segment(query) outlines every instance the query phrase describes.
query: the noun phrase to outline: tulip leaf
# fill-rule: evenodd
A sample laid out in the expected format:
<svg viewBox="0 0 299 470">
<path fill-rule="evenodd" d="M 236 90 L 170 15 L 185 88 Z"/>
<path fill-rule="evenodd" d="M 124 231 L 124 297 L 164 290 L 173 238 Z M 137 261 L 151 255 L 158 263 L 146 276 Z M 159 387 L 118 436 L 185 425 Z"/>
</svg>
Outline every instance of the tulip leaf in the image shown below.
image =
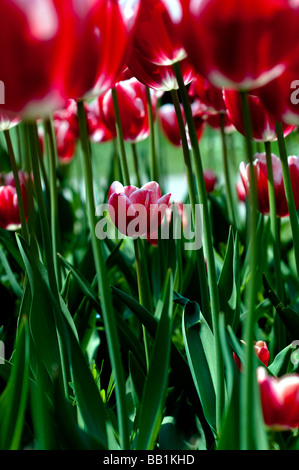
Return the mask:
<svg viewBox="0 0 299 470">
<path fill-rule="evenodd" d="M 230 324 L 235 332 L 239 324 L 240 306 L 240 278 L 239 255 L 238 233 L 235 237 L 232 229 L 230 229 L 226 252 L 218 283 L 220 306 L 220 311 L 224 313 L 225 315 L 226 324 Z"/>
<path fill-rule="evenodd" d="M 212 429 L 216 430 L 216 405 L 215 390 L 212 377 L 214 373 L 215 361 L 215 356 L 212 360 L 214 353 L 214 345 L 213 336 L 204 318 L 200 313 L 199 307 L 197 303 L 190 301 L 185 306 L 183 317 L 183 326 L 182 324 L 184 342 L 188 361 L 195 386 L 197 391 L 203 408 L 204 414 L 208 422 Z"/>
<path fill-rule="evenodd" d="M 140 406 L 138 433 L 136 443 L 136 450 L 152 450 L 156 441 L 163 417 L 164 406 L 166 398 L 169 372 L 171 345 L 172 314 L 173 302 L 172 294 L 173 290 L 172 272 L 169 270 L 166 278 L 163 295 L 163 308 L 157 328 L 152 351 L 150 356 L 149 369 Z"/>
<path fill-rule="evenodd" d="M 15 350 L 13 355 L 11 371 L 8 382 L 5 389 L 0 398 L 0 449 L 5 450 L 19 450 L 23 432 L 23 426 L 27 404 L 29 377 L 29 331 L 27 318 L 23 317 L 21 321 L 16 341 Z"/>
<path fill-rule="evenodd" d="M 268 297 L 276 311 L 287 328 L 292 335 L 294 331 L 299 331 L 299 314 L 294 310 L 290 307 L 283 304 L 278 296 L 272 288 L 265 275 L 263 278 L 265 290 L 265 295 Z"/>
</svg>

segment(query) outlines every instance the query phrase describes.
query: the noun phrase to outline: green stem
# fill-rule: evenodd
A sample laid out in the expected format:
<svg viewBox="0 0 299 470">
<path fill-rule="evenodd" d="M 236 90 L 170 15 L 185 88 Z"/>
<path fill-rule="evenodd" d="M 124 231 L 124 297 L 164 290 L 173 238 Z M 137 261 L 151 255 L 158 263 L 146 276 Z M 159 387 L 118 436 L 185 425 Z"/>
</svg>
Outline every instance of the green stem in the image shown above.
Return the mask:
<svg viewBox="0 0 299 470">
<path fill-rule="evenodd" d="M 276 201 L 271 153 L 271 143 L 266 141 L 265 145 L 267 165 L 268 188 L 269 192 L 270 217 L 271 231 L 273 247 L 273 252 L 275 271 L 275 276 L 277 293 L 282 302 L 285 303 L 285 297 L 284 288 L 281 270 L 280 241 L 280 233 L 278 219 L 276 211 Z M 280 319 L 279 315 L 275 314 L 275 338 L 277 342 L 277 350 L 279 351 L 285 346 L 285 330 L 283 322 Z"/>
<path fill-rule="evenodd" d="M 26 241 L 28 241 L 29 237 L 27 224 L 24 205 L 19 177 L 18 170 L 16 162 L 15 155 L 9 130 L 5 130 L 4 133 L 5 138 L 11 166 L 15 183 L 16 190 L 17 194 L 19 211 L 21 226 L 22 230 L 22 234 Z"/>
<path fill-rule="evenodd" d="M 102 312 L 110 359 L 115 382 L 115 388 L 120 441 L 120 445 L 123 450 L 128 450 L 130 446 L 128 415 L 126 400 L 125 383 L 121 357 L 119 346 L 119 341 L 113 306 L 108 283 L 108 278 L 103 249 L 101 240 L 97 239 L 95 231 L 96 223 L 96 219 L 91 156 L 84 105 L 82 101 L 78 101 L 78 115 L 80 131 L 80 136 L 82 148 L 82 154 L 83 174 L 86 194 L 88 218 L 93 252 L 98 284 L 99 294 L 102 308 Z"/>
<path fill-rule="evenodd" d="M 185 127 L 177 90 L 172 90 L 171 93 L 174 106 L 180 131 L 184 161 L 186 170 L 189 193 L 190 201 L 192 209 L 192 214 L 194 226 L 196 229 L 196 212 L 195 208 L 197 203 L 197 199 L 190 153 L 186 133 Z M 199 275 L 202 304 L 201 306 L 205 318 L 212 328 L 210 305 L 207 277 L 203 248 L 202 247 L 196 251 L 197 257 L 197 264 Z"/>
<path fill-rule="evenodd" d="M 49 157 L 50 181 L 50 200 L 51 222 L 51 229 L 53 248 L 53 256 L 56 275 L 59 284 L 61 287 L 61 272 L 59 266 L 58 258 L 57 254 L 59 250 L 59 230 L 58 207 L 57 180 L 56 170 L 57 158 L 57 153 L 56 148 L 55 137 L 52 123 L 50 119 L 45 120 L 45 128 L 48 141 Z"/>
<path fill-rule="evenodd" d="M 123 177 L 123 181 L 126 186 L 130 186 L 130 179 L 128 165 L 126 155 L 125 145 L 124 141 L 122 128 L 119 108 L 116 88 L 113 88 L 112 91 L 113 104 L 114 108 L 115 120 L 116 127 L 118 139 L 119 149 L 121 162 L 121 166 Z"/>
<path fill-rule="evenodd" d="M 140 188 L 142 185 L 140 177 L 139 167 L 137 150 L 136 145 L 136 143 L 132 143 L 132 149 L 134 166 L 136 178 L 137 186 Z"/>
<path fill-rule="evenodd" d="M 38 141 L 36 122 L 28 122 L 27 127 L 28 137 L 30 145 L 31 163 L 35 190 L 41 226 L 43 245 L 45 256 L 45 260 L 48 273 L 50 289 L 52 290 L 54 296 L 59 299 L 58 287 L 54 265 L 52 243 L 51 234 L 49 226 L 48 217 L 43 193 L 40 173 Z"/>
<path fill-rule="evenodd" d="M 277 122 L 276 125 L 276 132 L 278 140 L 279 149 L 282 168 L 283 178 L 285 188 L 285 192 L 289 211 L 289 215 L 292 233 L 293 235 L 294 250 L 297 273 L 299 276 L 299 224 L 298 219 L 292 186 L 292 183 L 289 168 L 287 151 L 284 138 L 282 124 Z"/>
<path fill-rule="evenodd" d="M 210 289 L 211 307 L 213 329 L 215 340 L 216 370 L 216 415 L 217 431 L 220 432 L 221 422 L 223 412 L 224 400 L 224 379 L 223 360 L 219 332 L 219 322 L 220 306 L 216 272 L 212 233 L 207 194 L 205 186 L 204 174 L 201 156 L 196 132 L 190 103 L 187 91 L 183 79 L 179 63 L 175 63 L 174 69 L 178 83 L 189 133 L 194 158 L 195 172 L 196 179 L 199 198 L 202 205 L 203 215 L 203 241 L 204 251 L 206 255 L 209 289 Z"/>
<path fill-rule="evenodd" d="M 257 275 L 258 265 L 258 251 L 257 228 L 258 223 L 256 178 L 255 176 L 251 132 L 251 118 L 246 93 L 242 91 L 241 96 L 243 117 L 246 136 L 246 147 L 247 157 L 250 167 L 250 195 L 251 209 L 249 223 L 249 233 L 251 244 L 251 264 L 249 284 L 246 294 L 247 315 L 244 327 L 244 340 L 247 346 L 245 350 L 244 365 L 244 371 L 241 384 L 241 447 L 244 451 L 252 448 L 255 433 L 253 415 L 254 403 L 255 393 L 254 395 L 256 375 L 254 369 L 254 352 L 253 348 L 254 336 L 254 329 L 256 318 Z"/>
<path fill-rule="evenodd" d="M 147 105 L 149 118 L 150 136 L 150 144 L 151 166 L 150 164 L 151 172 L 151 180 L 154 181 L 159 181 L 158 168 L 156 152 L 155 143 L 155 133 L 154 118 L 152 105 L 152 101 L 149 87 L 146 87 Z"/>
<path fill-rule="evenodd" d="M 151 295 L 150 284 L 147 266 L 145 262 L 145 254 L 142 240 L 134 240 L 134 245 L 136 265 L 139 299 L 140 304 L 146 308 L 153 314 L 154 309 Z M 124 183 L 127 187 L 131 185 L 129 172 L 128 169 L 127 158 L 121 123 L 116 89 L 114 88 L 112 91 L 117 133 L 117 137 L 120 151 L 122 174 Z M 149 358 L 148 337 L 147 332 L 144 326 L 142 326 L 147 368 L 149 365 Z"/>
<path fill-rule="evenodd" d="M 265 146 L 267 165 L 267 169 L 268 185 L 269 195 L 270 217 L 271 231 L 273 246 L 273 252 L 275 268 L 276 283 L 277 293 L 280 299 L 284 302 L 284 290 L 282 277 L 281 272 L 280 240 L 279 227 L 276 209 L 276 202 L 274 181 L 273 172 L 271 152 L 271 143 L 266 141 Z"/>
<path fill-rule="evenodd" d="M 227 200 L 228 206 L 228 210 L 230 219 L 234 227 L 236 228 L 236 223 L 235 206 L 234 201 L 235 199 L 232 194 L 232 189 L 230 173 L 228 158 L 227 146 L 225 130 L 225 114 L 220 112 L 221 130 L 222 151 L 223 157 L 223 163 L 225 179 L 226 193 Z"/>
</svg>

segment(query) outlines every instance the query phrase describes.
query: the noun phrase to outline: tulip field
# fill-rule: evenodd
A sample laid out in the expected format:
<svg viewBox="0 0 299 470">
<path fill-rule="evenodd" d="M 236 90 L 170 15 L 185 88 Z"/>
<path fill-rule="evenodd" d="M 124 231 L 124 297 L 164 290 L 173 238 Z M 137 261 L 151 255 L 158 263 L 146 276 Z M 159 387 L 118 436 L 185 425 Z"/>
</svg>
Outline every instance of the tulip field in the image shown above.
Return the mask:
<svg viewBox="0 0 299 470">
<path fill-rule="evenodd" d="M 182 455 L 185 463 L 196 464 L 202 451 L 249 450 L 283 451 L 299 450 L 299 25 L 299 2 L 289 0 L 128 0 L 0 0 L 0 450 L 95 451 L 102 464 L 134 464 L 150 451 L 150 463 L 178 463 L 175 456 Z"/>
</svg>

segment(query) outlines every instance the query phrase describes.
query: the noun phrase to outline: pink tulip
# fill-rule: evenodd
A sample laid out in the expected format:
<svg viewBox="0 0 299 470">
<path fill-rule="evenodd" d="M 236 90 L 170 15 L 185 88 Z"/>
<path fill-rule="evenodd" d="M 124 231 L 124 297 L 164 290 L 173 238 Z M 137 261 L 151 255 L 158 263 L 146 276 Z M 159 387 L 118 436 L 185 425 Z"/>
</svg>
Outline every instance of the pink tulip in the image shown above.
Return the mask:
<svg viewBox="0 0 299 470">
<path fill-rule="evenodd" d="M 158 183 L 154 182 L 150 182 L 142 186 L 140 189 L 135 186 L 124 186 L 118 182 L 114 182 L 110 187 L 108 195 L 109 212 L 112 221 L 119 231 L 123 234 L 130 237 L 135 238 L 144 236 L 148 236 L 156 231 L 161 224 L 166 210 L 168 207 L 171 194 L 162 195 Z"/>
</svg>

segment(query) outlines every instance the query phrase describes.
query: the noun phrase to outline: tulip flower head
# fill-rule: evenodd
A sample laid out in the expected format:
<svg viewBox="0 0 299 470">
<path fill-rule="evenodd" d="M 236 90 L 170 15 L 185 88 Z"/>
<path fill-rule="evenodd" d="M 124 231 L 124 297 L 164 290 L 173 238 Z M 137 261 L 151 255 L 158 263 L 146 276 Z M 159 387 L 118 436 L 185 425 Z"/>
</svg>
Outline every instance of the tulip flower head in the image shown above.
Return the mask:
<svg viewBox="0 0 299 470">
<path fill-rule="evenodd" d="M 269 375 L 264 367 L 258 367 L 257 372 L 257 378 L 260 391 L 261 402 L 265 424 L 271 429 L 279 431 L 294 429 L 299 427 L 299 374 L 288 374 L 278 378 Z"/>
<path fill-rule="evenodd" d="M 292 52 L 298 43 L 298 3 L 290 0 L 228 0 L 180 0 L 168 1 L 164 0 L 174 24 L 176 24 L 189 58 L 195 69 L 217 87 L 222 88 L 244 90 L 251 90 L 267 83 L 281 74 L 291 60 Z"/>
<path fill-rule="evenodd" d="M 19 211 L 18 199 L 14 181 L 12 174 L 9 174 L 5 176 L 3 184 L 0 188 L 0 227 L 7 230 L 14 230 L 18 229 L 21 225 Z M 25 180 L 20 172 L 20 179 L 21 189 L 24 207 L 25 211 L 25 215 L 27 216 L 27 195 L 26 188 L 24 182 Z"/>
<path fill-rule="evenodd" d="M 254 170 L 255 174 L 258 200 L 258 208 L 261 213 L 268 216 L 270 210 L 269 203 L 267 168 L 266 155 L 264 154 L 256 154 L 254 161 Z M 276 155 L 272 154 L 272 163 L 274 183 L 276 206 L 276 212 L 278 217 L 284 217 L 288 216 L 288 206 L 285 191 L 281 164 L 280 160 Z M 299 157 L 292 156 L 288 158 L 288 161 L 296 208 L 298 211 L 299 207 Z M 250 170 L 249 165 L 242 162 L 240 165 L 240 173 L 241 177 L 247 197 L 250 199 Z"/>
<path fill-rule="evenodd" d="M 254 92 L 247 94 L 248 103 L 251 119 L 251 136 L 254 141 L 259 142 L 272 142 L 277 140 L 274 117 L 269 113 L 268 113 L 261 100 L 257 91 L 256 95 Z M 228 117 L 235 127 L 242 135 L 246 136 L 246 133 L 244 124 L 241 99 L 241 95 L 238 91 L 224 90 L 223 94 L 226 107 L 227 107 Z M 295 129 L 294 125 L 283 124 L 283 131 L 285 138 Z"/>
<path fill-rule="evenodd" d="M 254 342 L 254 351 L 258 359 L 267 367 L 269 363 L 270 355 L 268 347 L 266 343 L 266 342 L 260 340 Z M 236 364 L 239 370 L 242 371 L 242 367 L 241 362 L 238 356 L 233 352 L 233 356 Z M 242 340 L 240 341 L 244 344 L 246 343 Z"/>
<path fill-rule="evenodd" d="M 146 87 L 133 77 L 131 79 L 119 82 L 115 86 L 117 94 L 118 102 L 123 135 L 124 140 L 132 143 L 141 141 L 148 137 L 150 132 L 148 108 L 147 104 Z M 99 101 L 100 109 L 104 122 L 106 126 L 115 137 L 117 135 L 114 108 L 111 89 L 108 92 L 101 97 Z M 152 96 L 152 102 L 153 114 L 155 118 L 156 97 L 153 91 Z"/>
<path fill-rule="evenodd" d="M 166 103 L 159 108 L 157 113 L 158 117 L 158 121 L 162 131 L 165 136 L 169 142 L 173 145 L 178 147 L 181 146 L 181 137 L 180 130 L 175 109 L 174 104 Z M 199 141 L 202 137 L 204 132 L 205 126 L 205 121 L 202 116 L 202 108 L 198 106 L 197 102 L 191 103 L 191 106 L 197 137 Z M 181 109 L 184 121 L 185 121 L 184 111 L 181 105 Z M 187 131 L 186 122 L 185 127 Z M 187 138 L 188 136 L 188 130 L 187 132 Z"/>
<path fill-rule="evenodd" d="M 148 237 L 157 230 L 161 223 L 169 203 L 171 195 L 167 194 L 162 196 L 158 183 L 154 182 L 150 182 L 142 186 L 140 189 L 135 186 L 124 186 L 118 182 L 114 182 L 110 187 L 108 195 L 109 214 L 113 223 L 122 234 L 132 238 L 144 237 Z"/>
</svg>

